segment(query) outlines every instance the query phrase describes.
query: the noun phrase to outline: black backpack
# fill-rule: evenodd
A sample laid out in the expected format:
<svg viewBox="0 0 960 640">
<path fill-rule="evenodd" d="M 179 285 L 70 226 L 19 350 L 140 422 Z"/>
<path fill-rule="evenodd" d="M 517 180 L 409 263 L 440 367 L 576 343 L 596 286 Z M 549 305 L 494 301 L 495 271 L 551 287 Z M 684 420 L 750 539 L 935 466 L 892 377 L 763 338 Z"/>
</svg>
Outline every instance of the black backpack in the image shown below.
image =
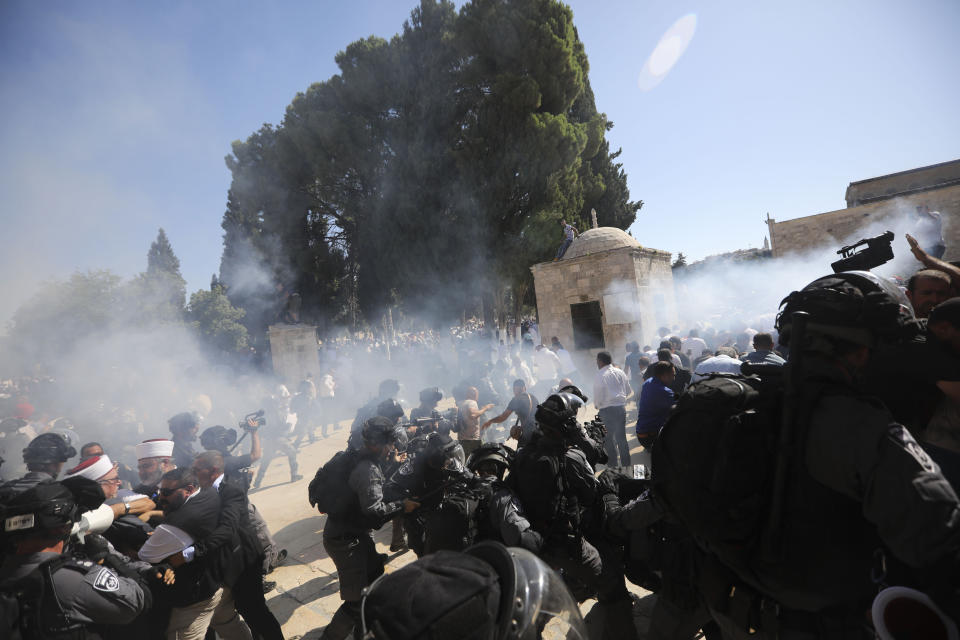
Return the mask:
<svg viewBox="0 0 960 640">
<path fill-rule="evenodd" d="M 351 516 L 359 507 L 358 498 L 348 484 L 349 477 L 359 461 L 361 455 L 355 450 L 349 449 L 337 453 L 326 463 L 318 469 L 308 488 L 308 498 L 311 505 L 316 507 L 320 513 L 338 517 Z"/>
<path fill-rule="evenodd" d="M 691 385 L 679 399 L 652 448 L 653 490 L 665 502 L 673 516 L 692 536 L 698 545 L 732 567 L 742 566 L 751 556 L 762 535 L 773 497 L 773 481 L 781 419 L 782 386 L 753 376 L 714 374 Z"/>
</svg>

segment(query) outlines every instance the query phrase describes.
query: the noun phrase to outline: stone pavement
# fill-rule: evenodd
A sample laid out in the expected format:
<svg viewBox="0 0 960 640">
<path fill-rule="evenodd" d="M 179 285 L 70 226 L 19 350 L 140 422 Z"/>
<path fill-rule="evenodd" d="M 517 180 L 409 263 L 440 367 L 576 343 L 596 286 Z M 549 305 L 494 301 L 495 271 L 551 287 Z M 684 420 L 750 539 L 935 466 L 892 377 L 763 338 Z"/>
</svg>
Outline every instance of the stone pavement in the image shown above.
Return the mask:
<svg viewBox="0 0 960 640">
<path fill-rule="evenodd" d="M 286 639 L 316 640 L 341 603 L 338 593 L 338 583 L 335 567 L 323 548 L 322 535 L 325 518 L 308 504 L 307 487 L 317 468 L 346 446 L 350 420 L 340 422 L 340 430 L 330 430 L 330 436 L 300 448 L 299 462 L 303 480 L 291 484 L 287 459 L 282 456 L 273 459 L 261 489 L 250 493 L 250 498 L 264 517 L 279 546 L 288 550 L 288 558 L 267 578 L 277 583 L 276 589 L 265 596 L 270 608 L 281 624 Z M 386 571 L 392 571 L 416 559 L 412 551 L 401 554 L 388 553 L 392 525 L 388 524 L 374 535 L 379 552 L 390 554 Z M 632 463 L 642 463 L 646 457 L 632 435 L 627 435 L 632 447 Z M 631 590 L 640 597 L 648 593 L 628 583 Z M 580 607 L 585 614 L 596 601 L 589 600 Z M 596 415 L 590 404 L 589 411 L 581 411 L 581 418 Z M 440 407 L 452 406 L 452 400 L 446 399 Z M 628 434 L 632 431 L 628 420 Z M 488 415 L 496 415 L 493 409 Z"/>
</svg>

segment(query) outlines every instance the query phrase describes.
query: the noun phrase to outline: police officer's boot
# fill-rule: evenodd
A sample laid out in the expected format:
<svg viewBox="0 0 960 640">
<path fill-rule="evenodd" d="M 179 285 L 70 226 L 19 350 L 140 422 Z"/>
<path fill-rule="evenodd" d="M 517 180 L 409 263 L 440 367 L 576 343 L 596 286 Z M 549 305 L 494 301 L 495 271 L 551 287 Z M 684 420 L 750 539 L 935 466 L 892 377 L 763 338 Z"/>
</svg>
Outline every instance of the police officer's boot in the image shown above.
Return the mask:
<svg viewBox="0 0 960 640">
<path fill-rule="evenodd" d="M 351 603 L 344 602 L 338 609 L 320 637 L 320 640 L 343 640 L 354 637 L 355 620 L 352 613 L 349 608 Z"/>
</svg>

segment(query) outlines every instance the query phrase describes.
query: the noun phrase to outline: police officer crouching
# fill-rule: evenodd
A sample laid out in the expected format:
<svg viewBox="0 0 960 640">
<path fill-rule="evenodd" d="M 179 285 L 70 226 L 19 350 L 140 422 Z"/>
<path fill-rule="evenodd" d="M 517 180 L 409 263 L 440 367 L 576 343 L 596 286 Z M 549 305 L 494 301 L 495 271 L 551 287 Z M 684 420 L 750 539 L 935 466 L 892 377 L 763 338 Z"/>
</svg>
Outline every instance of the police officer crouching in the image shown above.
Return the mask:
<svg viewBox="0 0 960 640">
<path fill-rule="evenodd" d="M 520 449 L 511 467 L 507 482 L 518 498 L 535 532 L 542 537 L 543 543 L 538 554 L 546 563 L 588 588 L 598 598 L 598 605 L 603 612 L 603 639 L 628 639 L 636 637 L 632 614 L 632 601 L 626 588 L 621 560 L 604 548 L 604 555 L 585 536 L 587 512 L 600 500 L 603 489 L 599 484 L 584 449 L 595 451 L 597 443 L 584 436 L 584 431 L 577 421 L 577 412 L 583 404 L 583 398 L 572 392 L 565 391 L 550 396 L 537 407 L 536 417 L 540 430 L 527 446 Z"/>
<path fill-rule="evenodd" d="M 473 452 L 467 461 L 467 467 L 490 485 L 491 491 L 485 511 L 486 518 L 481 518 L 477 525 L 480 539 L 495 540 L 512 547 L 522 547 L 536 554 L 542 549 L 543 537 L 534 530 L 524 513 L 517 498 L 504 481 L 504 477 L 515 454 L 511 449 L 499 443 L 485 443 Z"/>
<path fill-rule="evenodd" d="M 362 445 L 359 449 L 359 459 L 349 474 L 346 484 L 355 497 L 346 513 L 342 515 L 329 514 L 324 528 L 323 539 L 324 548 L 336 566 L 340 584 L 340 596 L 344 602 L 334 615 L 321 637 L 325 640 L 342 640 L 361 627 L 361 599 L 363 589 L 384 572 L 384 558 L 377 552 L 371 531 L 380 527 L 402 511 L 409 512 L 417 508 L 419 504 L 409 499 L 386 503 L 383 498 L 383 468 L 395 451 L 395 425 L 384 417 L 374 417 L 365 422 L 362 431 Z"/>
<path fill-rule="evenodd" d="M 0 638 L 98 638 L 94 630 L 101 625 L 126 625 L 151 606 L 150 590 L 133 568 L 108 555 L 105 559 L 110 568 L 87 560 L 75 560 L 64 554 L 64 544 L 68 540 L 72 526 L 79 520 L 80 511 L 73 493 L 61 483 L 46 481 L 20 492 L 9 485 L 0 490 L 0 522 L 5 555 L 0 575 Z"/>
</svg>

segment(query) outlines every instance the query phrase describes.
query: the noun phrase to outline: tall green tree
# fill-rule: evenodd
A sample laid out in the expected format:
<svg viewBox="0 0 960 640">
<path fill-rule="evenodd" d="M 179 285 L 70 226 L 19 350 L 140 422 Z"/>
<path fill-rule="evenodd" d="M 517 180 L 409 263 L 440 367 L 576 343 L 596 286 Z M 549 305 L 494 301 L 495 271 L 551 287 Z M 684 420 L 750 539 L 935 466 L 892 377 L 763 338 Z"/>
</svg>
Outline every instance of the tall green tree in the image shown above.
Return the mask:
<svg viewBox="0 0 960 640">
<path fill-rule="evenodd" d="M 353 42 L 335 58 L 341 72 L 295 96 L 280 126 L 266 126 L 235 146 L 227 162 L 233 176 L 224 222 L 224 249 L 220 278 L 233 302 L 249 311 L 245 321 L 252 332 L 270 320 L 271 289 L 250 282 L 263 281 L 301 292 L 306 319 L 318 322 L 352 322 L 359 316 L 376 325 L 385 307 L 399 306 L 406 314 L 453 318 L 482 299 L 490 311 L 494 301 L 523 301 L 531 288 L 530 264 L 549 258 L 559 240 L 557 220 L 566 217 L 584 228 L 590 208 L 598 209 L 601 224 L 628 228 L 641 205 L 630 201 L 624 173 L 604 136 L 613 125 L 596 109 L 588 78 L 589 66 L 569 8 L 555 0 L 471 0 L 459 10 L 447 0 L 422 0 L 399 34 L 388 40 L 372 37 Z"/>
</svg>

